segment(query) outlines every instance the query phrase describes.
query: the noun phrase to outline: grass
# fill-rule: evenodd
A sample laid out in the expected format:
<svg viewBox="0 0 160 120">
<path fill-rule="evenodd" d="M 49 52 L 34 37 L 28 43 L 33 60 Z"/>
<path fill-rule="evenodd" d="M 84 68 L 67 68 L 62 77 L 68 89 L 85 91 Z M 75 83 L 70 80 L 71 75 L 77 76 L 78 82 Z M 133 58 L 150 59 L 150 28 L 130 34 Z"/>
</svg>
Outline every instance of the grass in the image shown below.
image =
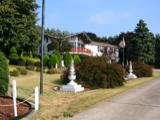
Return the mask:
<svg viewBox="0 0 160 120">
<path fill-rule="evenodd" d="M 65 118 L 63 117 L 71 117 L 76 113 L 80 112 L 85 109 L 91 108 L 99 102 L 110 98 L 116 95 L 126 91 L 131 88 L 136 87 L 154 80 L 155 79 L 159 77 L 160 77 L 160 72 L 156 71 L 158 72 L 154 72 L 154 77 L 146 78 L 140 78 L 135 80 L 127 81 L 123 87 L 119 87 L 112 89 L 97 89 L 75 94 L 76 93 L 70 93 L 58 92 L 54 90 L 55 87 L 60 85 L 60 74 L 44 74 L 44 93 L 40 98 L 40 109 L 37 114 L 33 116 L 32 120 L 52 120 L 56 119 L 57 120 L 61 120 Z M 18 96 L 22 98 L 26 98 L 33 94 L 34 87 L 39 85 L 39 72 L 29 71 L 29 73 L 25 76 L 22 75 L 18 77 L 12 77 L 9 79 L 13 80 L 14 78 L 17 82 L 17 92 Z M 11 69 L 15 68 L 15 66 L 11 66 Z"/>
</svg>

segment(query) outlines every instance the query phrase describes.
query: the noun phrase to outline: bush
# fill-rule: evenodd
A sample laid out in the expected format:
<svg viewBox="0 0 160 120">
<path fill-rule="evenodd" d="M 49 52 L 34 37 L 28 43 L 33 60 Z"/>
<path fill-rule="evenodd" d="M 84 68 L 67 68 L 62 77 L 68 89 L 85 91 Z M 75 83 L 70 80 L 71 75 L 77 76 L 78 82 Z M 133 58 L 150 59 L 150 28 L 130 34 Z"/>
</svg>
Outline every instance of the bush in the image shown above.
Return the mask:
<svg viewBox="0 0 160 120">
<path fill-rule="evenodd" d="M 26 66 L 34 66 L 34 61 L 33 60 L 28 58 L 27 60 L 26 58 Z"/>
<path fill-rule="evenodd" d="M 68 52 L 66 52 L 64 60 L 65 65 L 67 68 L 70 64 L 72 57 L 70 53 Z"/>
<path fill-rule="evenodd" d="M 15 47 L 12 47 L 10 50 L 9 58 L 10 62 L 10 64 L 17 64 L 19 56 L 18 58 L 18 56 L 17 51 Z"/>
<path fill-rule="evenodd" d="M 20 57 L 19 58 L 17 64 L 21 66 L 25 66 L 26 64 L 26 59 L 22 56 Z"/>
<path fill-rule="evenodd" d="M 117 86 L 122 86 L 124 81 L 123 76 L 123 72 L 122 67 L 121 65 L 111 64 L 107 64 L 107 63 L 104 58 L 85 58 L 87 59 L 83 59 L 80 63 L 76 65 L 76 81 L 86 87 L 91 88 L 113 88 Z M 69 82 L 68 77 L 69 73 L 69 69 L 63 73 L 62 78 L 63 82 L 65 83 Z"/>
<path fill-rule="evenodd" d="M 22 68 L 18 67 L 17 70 L 21 73 L 19 74 L 26 75 L 27 75 L 27 70 L 24 68 Z"/>
<path fill-rule="evenodd" d="M 19 70 L 15 69 L 16 70 L 10 71 L 10 75 L 13 76 L 18 77 L 20 74 Z"/>
<path fill-rule="evenodd" d="M 57 56 L 57 62 L 58 66 L 61 66 L 61 56 L 60 52 L 56 50 L 54 54 Z"/>
<path fill-rule="evenodd" d="M 49 69 L 48 69 L 47 73 L 49 74 L 53 74 L 60 73 L 60 69 L 56 69 L 53 68 Z"/>
<path fill-rule="evenodd" d="M 76 64 L 80 63 L 81 59 L 80 59 L 79 55 L 74 55 L 74 63 Z"/>
<path fill-rule="evenodd" d="M 40 63 L 41 65 L 40 61 L 36 61 L 34 64 L 34 66 L 39 67 L 40 67 Z"/>
<path fill-rule="evenodd" d="M 6 94 L 8 90 L 9 79 L 8 75 L 9 77 L 8 63 L 6 58 L 2 52 L 0 52 L 0 95 L 5 95 Z"/>
<path fill-rule="evenodd" d="M 35 65 L 40 63 L 40 62 L 39 58 L 35 58 L 25 57 L 26 61 L 26 66 L 35 66 Z"/>
<path fill-rule="evenodd" d="M 50 58 L 48 64 L 49 69 L 50 68 L 55 67 L 58 62 L 58 59 L 56 55 L 54 53 Z"/>
<path fill-rule="evenodd" d="M 49 57 L 46 53 L 43 57 L 43 60 L 44 66 L 48 66 Z"/>
<path fill-rule="evenodd" d="M 133 62 L 133 73 L 137 75 L 139 77 L 151 77 L 153 75 L 153 71 L 151 66 L 146 64 L 142 62 Z"/>
<path fill-rule="evenodd" d="M 35 69 L 35 67 L 33 66 L 26 66 L 26 69 L 34 71 Z"/>
</svg>

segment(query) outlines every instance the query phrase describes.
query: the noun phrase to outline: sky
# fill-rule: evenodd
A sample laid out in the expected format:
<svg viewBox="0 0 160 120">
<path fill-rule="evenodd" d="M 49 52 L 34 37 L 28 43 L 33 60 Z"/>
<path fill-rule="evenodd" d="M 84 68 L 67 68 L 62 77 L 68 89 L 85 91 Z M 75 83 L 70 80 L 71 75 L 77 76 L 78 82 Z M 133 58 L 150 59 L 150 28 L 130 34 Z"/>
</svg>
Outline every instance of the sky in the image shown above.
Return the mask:
<svg viewBox="0 0 160 120">
<path fill-rule="evenodd" d="M 143 19 L 147 24 L 148 29 L 155 34 L 160 33 L 160 15 L 159 13 L 160 9 L 159 4 L 160 6 L 160 0 L 45 0 L 45 28 L 52 28 L 59 29 L 63 31 L 68 31 L 73 33 L 85 31 L 88 32 L 92 32 L 96 34 L 101 37 L 106 36 L 111 36 L 120 34 L 122 32 L 134 31 L 136 25 L 140 19 Z M 36 0 L 39 6 L 39 9 L 37 10 L 38 14 L 37 18 L 39 19 L 37 23 L 41 26 L 41 12 L 42 0 Z"/>
</svg>

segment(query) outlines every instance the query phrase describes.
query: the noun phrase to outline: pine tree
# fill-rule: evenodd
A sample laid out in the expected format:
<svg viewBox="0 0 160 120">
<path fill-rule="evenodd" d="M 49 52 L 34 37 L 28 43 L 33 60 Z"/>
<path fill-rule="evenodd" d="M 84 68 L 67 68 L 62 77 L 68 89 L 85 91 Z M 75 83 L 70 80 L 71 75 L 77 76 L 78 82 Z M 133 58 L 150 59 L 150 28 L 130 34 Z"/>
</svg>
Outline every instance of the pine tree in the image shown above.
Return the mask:
<svg viewBox="0 0 160 120">
<path fill-rule="evenodd" d="M 6 54 L 8 55 L 9 54 L 9 50 L 13 47 L 17 48 L 18 53 L 21 53 L 23 50 L 24 52 L 24 53 L 32 51 L 33 52 L 37 51 L 37 48 L 39 44 L 39 34 L 38 30 L 36 26 L 36 14 L 37 16 L 36 10 L 38 6 L 37 5 L 35 1 L 36 0 L 1 0 L 0 3 L 0 26 L 1 24 L 0 31 L 0 50 L 1 50 Z"/>
<path fill-rule="evenodd" d="M 160 35 L 159 34 L 155 36 L 155 67 L 160 68 Z"/>
<path fill-rule="evenodd" d="M 149 30 L 147 27 L 147 24 L 143 21 L 145 20 L 140 20 L 136 27 L 134 33 L 135 31 L 135 35 L 131 42 L 132 42 L 132 54 L 130 54 L 131 60 L 138 61 L 142 61 L 146 63 L 154 63 L 154 40 L 153 35 Z"/>
</svg>

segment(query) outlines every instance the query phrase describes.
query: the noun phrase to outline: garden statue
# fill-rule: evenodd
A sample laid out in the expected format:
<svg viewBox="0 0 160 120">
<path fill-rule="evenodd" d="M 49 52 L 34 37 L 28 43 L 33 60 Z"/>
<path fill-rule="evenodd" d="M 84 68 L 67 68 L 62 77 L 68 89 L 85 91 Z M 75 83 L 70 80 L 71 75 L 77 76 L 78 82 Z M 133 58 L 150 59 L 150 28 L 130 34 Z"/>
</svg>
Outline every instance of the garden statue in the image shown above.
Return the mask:
<svg viewBox="0 0 160 120">
<path fill-rule="evenodd" d="M 72 58 L 70 66 L 69 75 L 68 77 L 70 81 L 67 85 L 62 86 L 60 89 L 60 91 L 71 92 L 79 92 L 84 91 L 84 87 L 83 87 L 80 85 L 79 85 L 74 81 L 76 78 L 74 65 L 74 61 Z"/>
</svg>

